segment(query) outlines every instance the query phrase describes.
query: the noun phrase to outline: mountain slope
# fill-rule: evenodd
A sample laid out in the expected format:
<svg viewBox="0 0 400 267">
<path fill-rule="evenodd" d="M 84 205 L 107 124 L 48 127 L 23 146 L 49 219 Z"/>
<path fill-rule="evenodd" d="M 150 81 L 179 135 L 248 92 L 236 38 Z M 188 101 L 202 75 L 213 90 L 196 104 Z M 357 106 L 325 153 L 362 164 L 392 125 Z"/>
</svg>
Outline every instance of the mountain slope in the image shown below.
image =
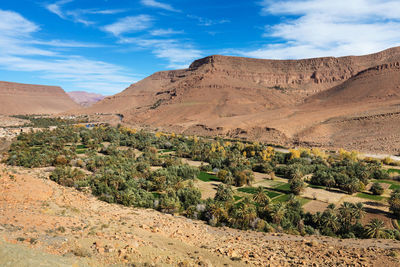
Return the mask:
<svg viewBox="0 0 400 267">
<path fill-rule="evenodd" d="M 84 107 L 89 107 L 105 98 L 105 96 L 101 95 L 102 94 L 91 93 L 83 91 L 70 91 L 72 92 L 67 92 L 67 93 L 75 102 Z"/>
<path fill-rule="evenodd" d="M 124 117 L 124 122 L 132 124 L 143 125 L 194 134 L 215 135 L 225 135 L 235 137 L 244 137 L 282 144 L 311 144 L 334 147 L 337 142 L 334 137 L 335 127 L 326 130 L 327 124 L 333 121 L 397 112 L 400 102 L 398 97 L 400 80 L 399 76 L 400 46 L 374 54 L 363 56 L 352 56 L 336 58 L 331 57 L 299 60 L 269 60 L 219 56 L 210 56 L 193 62 L 188 69 L 155 73 L 114 96 L 108 97 L 82 112 L 93 113 L 121 113 Z M 351 138 L 344 138 L 341 143 L 346 147 L 358 147 Z M 383 146 L 393 151 L 400 151 L 400 144 Z M 312 143 L 307 134 L 317 140 Z M 388 140 L 396 140 L 392 133 Z M 375 147 L 382 147 L 382 141 Z"/>
<path fill-rule="evenodd" d="M 17 114 L 53 114 L 79 108 L 79 107 L 64 91 L 61 87 L 53 86 L 36 85 L 16 83 L 0 81 L 0 114 L 10 115 Z"/>
</svg>

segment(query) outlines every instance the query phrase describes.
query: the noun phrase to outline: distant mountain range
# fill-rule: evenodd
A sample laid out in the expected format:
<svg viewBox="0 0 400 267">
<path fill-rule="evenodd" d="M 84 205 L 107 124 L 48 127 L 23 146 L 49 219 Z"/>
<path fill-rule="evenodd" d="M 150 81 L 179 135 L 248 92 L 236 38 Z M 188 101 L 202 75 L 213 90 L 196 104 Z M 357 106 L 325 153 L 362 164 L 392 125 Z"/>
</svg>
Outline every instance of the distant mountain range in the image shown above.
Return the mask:
<svg viewBox="0 0 400 267">
<path fill-rule="evenodd" d="M 77 103 L 84 107 L 89 107 L 95 103 L 105 98 L 106 97 L 100 94 L 92 93 L 91 93 L 83 91 L 72 91 L 66 93 Z"/>
</svg>

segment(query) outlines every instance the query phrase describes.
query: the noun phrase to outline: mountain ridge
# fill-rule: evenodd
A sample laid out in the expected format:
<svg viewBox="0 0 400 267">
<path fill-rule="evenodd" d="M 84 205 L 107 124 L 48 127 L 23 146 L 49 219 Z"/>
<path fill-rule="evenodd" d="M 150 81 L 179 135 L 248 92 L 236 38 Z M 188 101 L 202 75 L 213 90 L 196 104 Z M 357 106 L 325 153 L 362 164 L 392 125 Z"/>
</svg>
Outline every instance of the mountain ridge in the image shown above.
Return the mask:
<svg viewBox="0 0 400 267">
<path fill-rule="evenodd" d="M 53 86 L 29 84 L 18 83 L 12 82 L 0 81 L 0 114 L 6 115 L 29 114 L 53 114 L 75 109 L 80 107 L 74 102 L 69 97 L 61 87 L 57 86 Z"/>
<path fill-rule="evenodd" d="M 82 112 L 95 113 L 121 113 L 124 117 L 124 122 L 134 125 L 140 125 L 192 134 L 219 135 L 234 137 L 244 137 L 287 145 L 305 142 L 307 129 L 315 129 L 323 122 L 335 117 L 342 117 L 373 113 L 396 111 L 399 100 L 396 96 L 398 91 L 397 65 L 400 61 L 400 46 L 376 53 L 362 56 L 328 57 L 297 60 L 276 60 L 254 59 L 216 55 L 210 56 L 194 61 L 187 69 L 157 72 L 130 86 L 119 94 L 108 97 Z M 323 142 L 316 144 L 322 146 L 335 146 L 336 141 L 329 139 L 336 134 L 330 129 L 320 133 L 326 137 Z M 400 147 L 396 145 L 392 148 L 380 141 L 380 146 L 384 149 L 399 151 Z M 350 136 L 343 146 L 353 148 L 353 142 Z M 394 66 L 394 71 L 385 70 L 386 66 Z M 345 91 L 340 98 L 339 88 Z M 376 68 L 384 69 L 379 72 Z"/>
</svg>

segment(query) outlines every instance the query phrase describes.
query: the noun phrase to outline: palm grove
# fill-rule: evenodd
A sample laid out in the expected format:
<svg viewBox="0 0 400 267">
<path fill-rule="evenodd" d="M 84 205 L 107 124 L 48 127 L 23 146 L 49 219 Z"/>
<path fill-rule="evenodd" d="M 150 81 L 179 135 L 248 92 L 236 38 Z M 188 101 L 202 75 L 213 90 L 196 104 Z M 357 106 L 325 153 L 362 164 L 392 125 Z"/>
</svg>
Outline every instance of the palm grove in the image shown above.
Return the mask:
<svg viewBox="0 0 400 267">
<path fill-rule="evenodd" d="M 350 194 L 363 190 L 371 179 L 387 179 L 389 174 L 381 168 L 381 163 L 376 161 L 358 160 L 353 153 L 342 151 L 335 155 L 326 155 L 317 149 L 292 150 L 288 153 L 280 153 L 268 146 L 254 142 L 229 141 L 217 138 L 213 139 L 132 130 L 124 127 L 96 127 L 92 129 L 73 126 L 61 126 L 56 129 L 21 134 L 12 145 L 6 159 L 7 164 L 31 168 L 51 166 L 56 167 L 49 177 L 54 181 L 65 186 L 75 187 L 79 190 L 90 189 L 93 194 L 103 201 L 136 207 L 152 208 L 164 212 L 182 214 L 190 218 L 204 220 L 213 225 L 270 232 L 277 231 L 303 235 L 310 234 L 319 234 L 342 237 L 355 237 L 400 238 L 399 231 L 385 229 L 382 222 L 375 219 L 365 226 L 359 222 L 365 214 L 362 204 L 344 203 L 337 207 L 331 203 L 325 211 L 314 214 L 305 213 L 297 196 L 306 187 L 305 181 L 313 185 L 337 189 Z M 275 175 L 289 179 L 290 190 L 293 194 L 284 202 L 272 202 L 264 187 L 258 187 L 252 196 L 236 199 L 233 188 L 252 184 L 254 177 L 253 171 L 269 174 L 272 179 Z M 193 184 L 200 171 L 206 172 L 214 171 L 218 180 L 222 182 L 218 187 L 214 198 L 202 200 L 200 190 Z M 389 200 L 390 208 L 394 216 L 400 217 L 400 190 L 394 190 Z M 181 158 L 188 158 L 209 163 L 196 167 L 183 164 Z M 375 193 L 380 193 L 379 184 L 372 187 Z M 160 155 L 159 151 L 174 151 Z"/>
</svg>

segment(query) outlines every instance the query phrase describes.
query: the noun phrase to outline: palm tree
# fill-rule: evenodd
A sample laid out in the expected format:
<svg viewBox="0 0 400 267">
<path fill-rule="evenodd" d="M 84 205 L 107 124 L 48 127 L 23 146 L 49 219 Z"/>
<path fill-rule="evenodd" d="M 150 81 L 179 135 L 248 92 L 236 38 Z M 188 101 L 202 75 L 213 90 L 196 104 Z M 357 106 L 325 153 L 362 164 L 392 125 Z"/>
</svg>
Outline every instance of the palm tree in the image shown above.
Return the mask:
<svg viewBox="0 0 400 267">
<path fill-rule="evenodd" d="M 279 225 L 281 221 L 284 217 L 286 212 L 286 206 L 282 202 L 278 202 L 271 207 L 270 214 L 274 223 Z"/>
<path fill-rule="evenodd" d="M 230 219 L 233 224 L 241 228 L 248 228 L 248 227 L 252 221 L 253 221 L 257 218 L 257 214 L 256 210 L 254 206 L 249 199 L 245 198 L 242 202 L 240 202 L 238 206 L 234 209 L 232 213 L 232 217 Z"/>
<path fill-rule="evenodd" d="M 328 188 L 329 191 L 335 184 L 336 183 L 334 178 L 331 176 L 330 176 L 325 180 L 325 184 Z"/>
<path fill-rule="evenodd" d="M 210 205 L 208 209 L 208 214 L 209 212 L 210 217 L 215 219 L 217 223 L 221 221 L 222 219 L 227 217 L 227 212 L 223 206 L 220 204 L 218 203 L 214 203 Z"/>
<path fill-rule="evenodd" d="M 289 183 L 290 185 L 290 189 L 293 194 L 298 195 L 304 190 L 305 186 L 305 184 L 301 179 L 297 178 L 292 178 Z"/>
<path fill-rule="evenodd" d="M 358 222 L 360 220 L 365 216 L 366 213 L 364 209 L 364 207 L 362 203 L 359 202 L 353 205 L 353 212 L 354 216 Z"/>
<path fill-rule="evenodd" d="M 326 211 L 328 212 L 324 212 L 322 218 L 322 225 L 325 227 L 329 228 L 335 233 L 339 230 L 340 226 L 338 219 L 338 218 L 334 212 L 332 211 Z"/>
<path fill-rule="evenodd" d="M 372 219 L 371 219 L 368 225 L 366 225 L 365 230 L 366 228 L 366 233 L 369 238 L 380 238 L 384 237 L 385 233 L 384 223 L 383 221 L 376 218 Z"/>
<path fill-rule="evenodd" d="M 354 216 L 354 208 L 352 203 L 348 202 L 343 202 L 345 203 L 342 203 L 338 210 L 340 219 L 345 230 L 348 230 L 353 220 Z"/>
<path fill-rule="evenodd" d="M 300 179 L 304 176 L 302 172 L 299 168 L 296 168 L 291 174 L 290 176 L 292 176 L 289 178 L 294 179 Z"/>
<path fill-rule="evenodd" d="M 234 180 L 233 176 L 231 175 L 227 175 L 224 180 L 224 184 L 225 183 L 229 185 L 233 185 L 235 181 Z"/>
<path fill-rule="evenodd" d="M 261 204 L 266 203 L 268 201 L 269 203 L 269 198 L 265 192 L 263 187 L 261 186 L 259 186 L 256 190 L 254 195 L 253 198 L 253 199 L 256 203 Z"/>
</svg>

